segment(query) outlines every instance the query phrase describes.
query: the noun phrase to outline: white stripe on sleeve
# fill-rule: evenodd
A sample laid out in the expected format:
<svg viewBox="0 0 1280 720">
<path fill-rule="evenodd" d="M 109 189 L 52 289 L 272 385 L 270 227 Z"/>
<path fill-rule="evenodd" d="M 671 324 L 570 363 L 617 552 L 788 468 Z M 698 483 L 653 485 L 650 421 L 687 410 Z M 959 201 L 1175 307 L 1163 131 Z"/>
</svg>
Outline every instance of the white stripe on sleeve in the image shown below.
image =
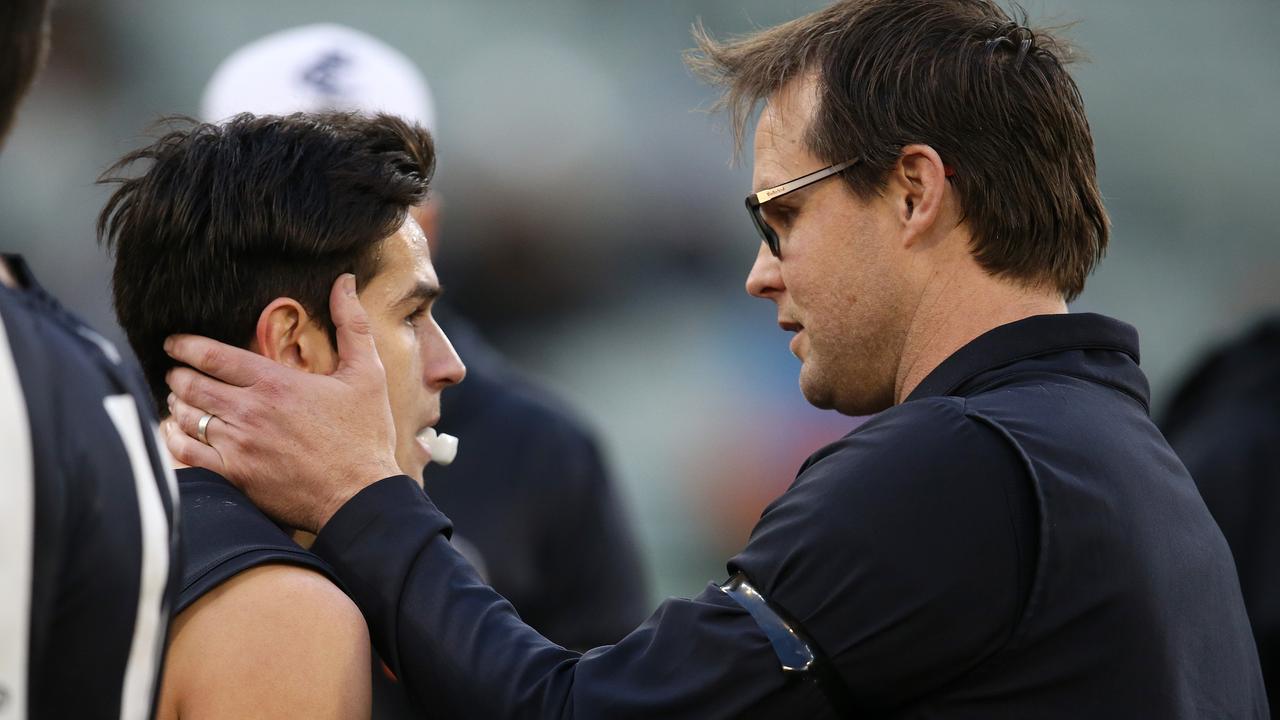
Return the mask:
<svg viewBox="0 0 1280 720">
<path fill-rule="evenodd" d="M 29 422 L 23 391 L 2 318 L 0 318 L 0 587 L 5 588 L 0 593 L 0 720 L 23 719 L 27 716 L 29 634 L 34 531 L 34 474 Z"/>
<path fill-rule="evenodd" d="M 167 610 L 164 606 L 166 586 L 169 576 L 169 548 L 170 532 L 163 503 L 144 440 L 142 424 L 134 397 L 127 394 L 103 398 L 104 407 L 116 426 L 131 462 L 138 499 L 142 546 L 141 579 L 134 632 L 125 674 L 120 718 L 124 720 L 145 719 L 149 717 L 161 655 Z"/>
</svg>

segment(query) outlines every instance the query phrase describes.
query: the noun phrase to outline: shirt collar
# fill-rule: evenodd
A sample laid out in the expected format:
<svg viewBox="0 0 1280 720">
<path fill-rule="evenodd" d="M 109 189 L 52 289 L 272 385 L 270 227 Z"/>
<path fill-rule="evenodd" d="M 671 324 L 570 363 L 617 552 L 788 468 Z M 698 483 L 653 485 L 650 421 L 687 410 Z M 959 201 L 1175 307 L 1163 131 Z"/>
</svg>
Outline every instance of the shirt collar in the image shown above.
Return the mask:
<svg viewBox="0 0 1280 720">
<path fill-rule="evenodd" d="M 1019 361 L 1039 356 L 1074 350 L 1100 350 L 1121 353 L 1131 358 L 1135 372 L 1140 359 L 1137 330 L 1126 323 L 1094 313 L 1070 313 L 1033 316 L 994 328 L 968 343 L 950 356 L 931 372 L 907 397 L 907 401 L 934 396 L 955 395 L 967 383 L 982 374 Z M 1135 388 L 1145 395 L 1145 378 L 1141 389 Z"/>
</svg>

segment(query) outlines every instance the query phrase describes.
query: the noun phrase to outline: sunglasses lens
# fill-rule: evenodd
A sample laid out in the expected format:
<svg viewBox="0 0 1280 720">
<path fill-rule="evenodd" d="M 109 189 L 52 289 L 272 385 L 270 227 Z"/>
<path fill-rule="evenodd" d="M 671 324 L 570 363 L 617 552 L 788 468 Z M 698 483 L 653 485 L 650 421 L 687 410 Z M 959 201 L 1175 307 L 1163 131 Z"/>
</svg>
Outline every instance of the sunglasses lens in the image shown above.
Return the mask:
<svg viewBox="0 0 1280 720">
<path fill-rule="evenodd" d="M 762 218 L 758 207 L 751 207 L 750 212 L 753 222 L 765 244 L 769 247 L 770 251 L 775 257 L 779 257 L 780 250 L 778 237 L 771 227 Z"/>
</svg>

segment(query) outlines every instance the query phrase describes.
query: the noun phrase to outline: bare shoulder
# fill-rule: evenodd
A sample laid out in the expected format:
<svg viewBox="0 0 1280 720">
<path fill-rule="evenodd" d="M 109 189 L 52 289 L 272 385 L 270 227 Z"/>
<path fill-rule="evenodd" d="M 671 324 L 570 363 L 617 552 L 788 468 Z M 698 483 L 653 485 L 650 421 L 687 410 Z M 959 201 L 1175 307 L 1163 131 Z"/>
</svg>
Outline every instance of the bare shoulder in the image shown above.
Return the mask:
<svg viewBox="0 0 1280 720">
<path fill-rule="evenodd" d="M 334 718 L 368 717 L 370 698 L 370 654 L 367 627 L 358 609 L 344 593 L 323 576 L 309 569 L 286 565 L 265 565 L 243 572 L 219 586 L 178 615 L 174 620 L 161 693 L 161 717 L 287 717 Z"/>
<path fill-rule="evenodd" d="M 280 564 L 268 564 L 242 572 L 208 593 L 184 612 L 183 616 L 190 614 L 192 624 L 218 623 L 220 632 L 256 629 L 274 633 L 278 639 L 288 639 L 280 636 L 303 630 L 294 639 L 300 642 L 314 641 L 329 633 L 352 632 L 358 627 L 361 634 L 367 636 L 363 619 L 355 605 L 339 588 L 318 572 L 302 567 Z M 315 625 L 318 620 L 332 627 L 321 628 Z"/>
</svg>

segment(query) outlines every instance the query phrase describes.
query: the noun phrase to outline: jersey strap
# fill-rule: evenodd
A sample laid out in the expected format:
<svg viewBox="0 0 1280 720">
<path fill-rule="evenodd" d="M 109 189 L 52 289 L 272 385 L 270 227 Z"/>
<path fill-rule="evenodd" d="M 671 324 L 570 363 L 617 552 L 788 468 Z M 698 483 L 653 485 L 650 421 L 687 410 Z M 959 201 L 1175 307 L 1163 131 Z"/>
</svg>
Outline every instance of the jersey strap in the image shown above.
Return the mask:
<svg viewBox="0 0 1280 720">
<path fill-rule="evenodd" d="M 336 574 L 322 559 L 295 544 L 285 530 L 275 524 L 224 478 L 210 471 L 199 468 L 184 468 L 177 472 L 181 493 L 183 524 L 182 540 L 184 559 L 181 587 L 174 613 L 182 612 L 201 597 L 231 578 L 251 568 L 267 564 L 287 564 L 301 566 L 317 571 L 342 588 Z"/>
<path fill-rule="evenodd" d="M 830 661 L 799 623 L 769 601 L 752 585 L 744 573 L 737 572 L 718 588 L 748 612 L 769 640 L 780 662 L 784 674 L 815 682 L 839 715 L 848 718 L 855 717 L 854 705 L 850 692 Z"/>
</svg>

